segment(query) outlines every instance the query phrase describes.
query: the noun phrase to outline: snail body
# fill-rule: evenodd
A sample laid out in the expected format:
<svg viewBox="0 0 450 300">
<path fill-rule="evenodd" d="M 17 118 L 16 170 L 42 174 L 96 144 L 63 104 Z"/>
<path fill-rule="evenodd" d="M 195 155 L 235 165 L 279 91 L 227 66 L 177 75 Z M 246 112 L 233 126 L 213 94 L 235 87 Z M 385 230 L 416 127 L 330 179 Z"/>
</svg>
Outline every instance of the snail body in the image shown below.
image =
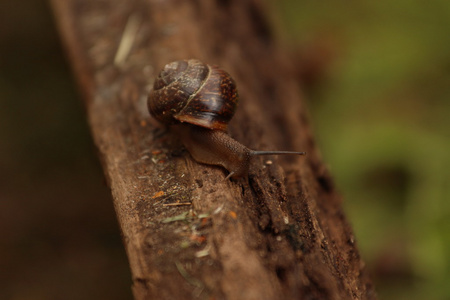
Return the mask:
<svg viewBox="0 0 450 300">
<path fill-rule="evenodd" d="M 166 65 L 155 80 L 153 88 L 148 97 L 148 107 L 151 115 L 163 124 L 171 126 L 196 162 L 212 165 L 220 165 L 229 171 L 227 179 L 231 177 L 235 178 L 247 175 L 252 156 L 274 154 L 285 154 L 304 155 L 304 152 L 279 151 L 253 151 L 230 137 L 226 131 L 229 122 L 233 116 L 238 102 L 238 95 L 235 83 L 229 74 L 217 67 L 207 65 L 197 60 L 192 59 L 172 62 Z"/>
</svg>

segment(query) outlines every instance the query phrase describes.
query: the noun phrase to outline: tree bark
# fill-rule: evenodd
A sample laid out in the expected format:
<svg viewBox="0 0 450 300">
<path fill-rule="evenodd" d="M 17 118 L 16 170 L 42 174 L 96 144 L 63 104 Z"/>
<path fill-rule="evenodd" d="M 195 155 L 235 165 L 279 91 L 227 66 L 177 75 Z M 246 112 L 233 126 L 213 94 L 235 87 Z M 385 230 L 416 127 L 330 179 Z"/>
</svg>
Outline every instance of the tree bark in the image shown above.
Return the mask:
<svg viewBox="0 0 450 300">
<path fill-rule="evenodd" d="M 341 208 L 341 200 L 321 159 L 308 123 L 305 108 L 290 57 L 277 43 L 263 13 L 263 6 L 257 0 L 178 0 L 159 1 L 153 0 L 120 1 L 116 0 L 53 0 L 52 5 L 76 77 L 83 93 L 88 119 L 113 198 L 133 276 L 133 294 L 138 299 L 376 299 L 374 290 L 358 252 L 353 234 Z M 152 81 L 163 66 L 171 60 L 197 58 L 207 63 L 220 65 L 231 74 L 237 83 L 241 100 L 238 110 L 229 127 L 229 134 L 252 149 L 307 151 L 307 157 L 275 157 L 255 159 L 248 177 L 238 180 L 224 180 L 227 172 L 220 168 L 196 163 L 173 135 L 150 117 L 146 107 L 146 98 Z"/>
</svg>

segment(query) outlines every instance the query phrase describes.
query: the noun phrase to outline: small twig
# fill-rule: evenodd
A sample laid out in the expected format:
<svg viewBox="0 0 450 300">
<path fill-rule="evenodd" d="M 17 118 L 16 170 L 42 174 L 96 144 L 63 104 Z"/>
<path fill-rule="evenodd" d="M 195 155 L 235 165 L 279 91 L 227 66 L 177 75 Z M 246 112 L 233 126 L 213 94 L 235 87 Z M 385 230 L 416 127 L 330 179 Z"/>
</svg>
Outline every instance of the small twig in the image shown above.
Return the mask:
<svg viewBox="0 0 450 300">
<path fill-rule="evenodd" d="M 203 283 L 199 280 L 191 276 L 185 269 L 179 261 L 176 261 L 175 264 L 179 272 L 186 281 L 190 284 L 199 288 L 203 288 L 204 287 Z"/>
<path fill-rule="evenodd" d="M 163 204 L 163 206 L 188 206 L 193 204 L 190 202 L 181 202 L 179 203 L 173 203 Z"/>
<path fill-rule="evenodd" d="M 118 66 L 123 64 L 128 56 L 134 42 L 139 27 L 140 21 L 140 17 L 135 14 L 129 17 L 122 36 L 119 46 L 114 59 L 114 64 Z"/>
</svg>

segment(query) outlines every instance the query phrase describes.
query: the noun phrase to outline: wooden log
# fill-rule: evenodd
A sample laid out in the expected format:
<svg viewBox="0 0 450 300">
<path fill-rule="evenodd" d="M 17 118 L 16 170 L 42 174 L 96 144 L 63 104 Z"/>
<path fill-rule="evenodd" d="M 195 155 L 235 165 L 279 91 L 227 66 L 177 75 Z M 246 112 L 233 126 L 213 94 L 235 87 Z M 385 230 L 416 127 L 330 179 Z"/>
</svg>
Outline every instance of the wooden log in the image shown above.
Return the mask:
<svg viewBox="0 0 450 300">
<path fill-rule="evenodd" d="M 374 290 L 358 252 L 353 234 L 341 208 L 341 200 L 321 159 L 306 117 L 306 111 L 289 55 L 278 45 L 266 20 L 261 2 L 254 0 L 217 0 L 177 1 L 137 0 L 133 1 L 103 0 L 53 0 L 52 4 L 68 55 L 82 92 L 91 129 L 112 194 L 133 276 L 133 292 L 136 299 L 376 299 Z M 147 112 L 146 99 L 152 81 L 161 68 L 171 60 L 197 58 L 207 63 L 220 65 L 232 75 L 237 83 L 241 99 L 238 111 L 230 124 L 229 133 L 251 149 L 270 150 L 276 149 L 306 151 L 307 157 L 273 157 L 256 159 L 247 178 L 225 182 L 226 172 L 220 168 L 196 163 L 172 134 L 152 119 Z"/>
</svg>

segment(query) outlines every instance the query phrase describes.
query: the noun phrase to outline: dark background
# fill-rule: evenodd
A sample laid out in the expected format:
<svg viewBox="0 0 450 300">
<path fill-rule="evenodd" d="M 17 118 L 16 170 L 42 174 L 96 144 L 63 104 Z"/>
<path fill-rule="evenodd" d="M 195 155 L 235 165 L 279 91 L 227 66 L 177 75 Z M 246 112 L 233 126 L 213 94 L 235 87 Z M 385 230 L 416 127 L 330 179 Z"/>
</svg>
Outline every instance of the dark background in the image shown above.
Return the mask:
<svg viewBox="0 0 450 300">
<path fill-rule="evenodd" d="M 322 153 L 345 199 L 344 206 L 355 230 L 361 253 L 374 279 L 381 299 L 450 299 L 450 79 L 450 1 L 436 0 L 431 3 L 419 1 L 310 1 L 284 0 L 268 2 L 274 13 L 270 16 L 280 40 L 304 59 L 299 64 L 312 121 Z M 0 299 L 131 299 L 130 274 L 112 204 L 89 132 L 80 98 L 63 53 L 48 3 L 42 0 L 2 0 L 0 6 Z"/>
<path fill-rule="evenodd" d="M 112 200 L 103 177 L 86 121 L 81 101 L 62 50 L 48 3 L 44 1 L 11 1 L 1 1 L 0 16 L 0 237 L 0 299 L 131 299 L 131 277 L 117 222 L 115 218 Z"/>
</svg>

